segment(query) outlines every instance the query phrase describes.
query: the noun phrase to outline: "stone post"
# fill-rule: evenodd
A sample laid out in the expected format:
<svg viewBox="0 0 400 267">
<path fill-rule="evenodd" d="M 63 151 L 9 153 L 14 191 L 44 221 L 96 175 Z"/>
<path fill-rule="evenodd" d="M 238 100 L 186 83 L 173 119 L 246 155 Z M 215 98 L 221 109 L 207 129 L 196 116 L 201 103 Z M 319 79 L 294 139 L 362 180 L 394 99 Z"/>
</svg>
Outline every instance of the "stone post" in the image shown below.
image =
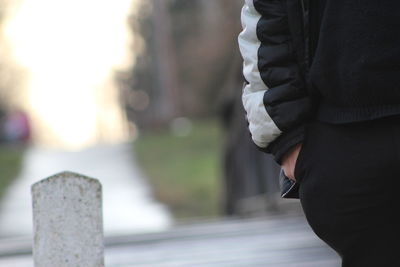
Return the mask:
<svg viewBox="0 0 400 267">
<path fill-rule="evenodd" d="M 34 262 L 36 267 L 73 267 L 104 267 L 103 227 L 102 214 L 102 198 L 101 185 L 98 180 L 86 177 L 82 175 L 70 172 L 63 172 L 40 181 L 32 185 L 33 217 L 34 236 L 33 247 L 33 252 Z"/>
</svg>

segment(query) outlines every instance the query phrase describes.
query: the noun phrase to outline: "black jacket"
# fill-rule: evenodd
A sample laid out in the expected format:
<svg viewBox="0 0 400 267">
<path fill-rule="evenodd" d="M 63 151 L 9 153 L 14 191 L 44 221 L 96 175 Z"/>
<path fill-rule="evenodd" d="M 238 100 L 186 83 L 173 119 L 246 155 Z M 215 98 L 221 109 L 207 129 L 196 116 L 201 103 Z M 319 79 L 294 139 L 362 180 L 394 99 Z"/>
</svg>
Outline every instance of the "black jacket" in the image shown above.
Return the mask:
<svg viewBox="0 0 400 267">
<path fill-rule="evenodd" d="M 303 140 L 305 126 L 309 120 L 316 119 L 331 123 L 346 123 L 374 119 L 400 113 L 400 42 L 398 12 L 400 5 L 397 1 L 355 0 L 245 0 L 242 15 L 243 30 L 239 37 L 239 45 L 244 61 L 243 73 L 246 80 L 242 96 L 253 141 L 262 150 L 275 156 L 275 160 L 280 164 L 283 156 L 290 148 Z M 297 185 L 285 178 L 284 185 L 290 194 Z"/>
<path fill-rule="evenodd" d="M 400 114 L 400 43 L 398 11 L 400 7 L 400 2 L 386 0 L 382 1 L 370 0 L 357 1 L 351 0 L 245 0 L 242 15 L 243 30 L 239 37 L 239 45 L 244 61 L 243 73 L 247 82 L 243 90 L 243 102 L 254 143 L 263 151 L 274 154 L 276 161 L 280 164 L 283 156 L 291 147 L 303 141 L 304 127 L 308 120 L 316 119 L 330 123 L 345 123 L 369 120 L 387 116 Z"/>
</svg>

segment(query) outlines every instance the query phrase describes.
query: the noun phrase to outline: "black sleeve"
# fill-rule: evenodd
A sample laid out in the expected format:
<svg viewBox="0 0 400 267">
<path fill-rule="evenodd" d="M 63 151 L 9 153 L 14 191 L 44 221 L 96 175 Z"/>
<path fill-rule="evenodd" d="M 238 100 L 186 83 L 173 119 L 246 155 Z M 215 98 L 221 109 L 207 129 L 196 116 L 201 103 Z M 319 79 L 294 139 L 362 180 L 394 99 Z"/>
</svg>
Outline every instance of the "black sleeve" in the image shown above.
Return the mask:
<svg viewBox="0 0 400 267">
<path fill-rule="evenodd" d="M 303 34 L 290 27 L 290 23 L 296 23 L 288 12 L 289 0 L 246 0 L 242 13 L 243 30 L 239 37 L 239 44 L 244 61 L 244 67 L 243 72 L 247 82 L 243 90 L 243 102 L 247 115 L 250 130 L 254 142 L 262 151 L 273 154 L 280 165 L 283 156 L 292 146 L 303 141 L 305 122 L 309 119 L 313 107 L 313 103 L 307 92 L 305 80 L 305 74 L 301 67 L 304 62 L 299 61 L 301 49 L 298 40 L 293 37 Z M 301 24 L 302 20 L 296 22 Z"/>
</svg>

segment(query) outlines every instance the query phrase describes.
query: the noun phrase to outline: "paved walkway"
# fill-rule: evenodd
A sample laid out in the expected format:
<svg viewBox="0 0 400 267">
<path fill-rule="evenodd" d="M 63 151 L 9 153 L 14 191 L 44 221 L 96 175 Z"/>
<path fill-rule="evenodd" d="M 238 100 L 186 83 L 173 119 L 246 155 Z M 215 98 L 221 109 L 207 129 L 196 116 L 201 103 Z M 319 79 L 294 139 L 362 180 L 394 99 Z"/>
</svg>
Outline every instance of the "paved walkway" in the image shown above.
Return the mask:
<svg viewBox="0 0 400 267">
<path fill-rule="evenodd" d="M 20 235 L 30 235 L 32 231 L 31 198 L 30 188 L 33 183 L 62 171 L 71 171 L 80 173 L 100 180 L 103 186 L 103 202 L 104 228 L 106 234 L 123 234 L 147 231 L 158 231 L 168 229 L 172 223 L 171 215 L 165 206 L 155 201 L 152 196 L 151 191 L 132 154 L 132 143 L 116 145 L 103 145 L 77 152 L 71 152 L 52 150 L 48 150 L 32 147 L 26 152 L 23 164 L 23 168 L 19 176 L 11 186 L 0 206 L 0 237 Z"/>
<path fill-rule="evenodd" d="M 186 267 L 199 266 L 223 267 L 242 266 L 301 267 L 340 267 L 339 257 L 313 234 L 302 215 L 293 215 L 291 216 L 277 216 L 248 220 L 226 220 L 181 226 L 176 226 L 172 229 L 158 233 L 115 236 L 106 238 L 105 262 L 107 267 L 134 267 L 138 266 L 145 267 L 175 267 L 182 266 Z M 15 267 L 32 267 L 32 259 L 29 252 L 31 242 L 20 240 L 15 242 L 13 251 L 18 252 L 17 246 L 21 255 L 5 257 L 8 248 L 13 242 L 0 241 L 0 266 Z"/>
<path fill-rule="evenodd" d="M 101 146 L 78 152 L 52 151 L 31 148 L 26 155 L 21 175 L 11 187 L 1 208 L 0 217 L 0 267 L 33 267 L 31 252 L 32 237 L 30 186 L 38 180 L 65 170 L 74 171 L 99 179 L 103 185 L 104 203 L 104 220 L 106 240 L 105 260 L 107 267 L 164 266 L 228 266 L 317 267 L 340 267 L 339 257 L 312 233 L 302 214 L 296 211 L 291 215 L 272 215 L 258 219 L 244 220 L 224 220 L 182 225 L 175 225 L 167 209 L 153 199 L 150 191 L 131 153 L 132 144 L 124 144 L 116 146 Z M 17 239 L 15 235 L 22 235 Z"/>
<path fill-rule="evenodd" d="M 235 266 L 307 267 L 340 267 L 339 259 L 335 252 L 322 243 L 311 231 L 303 217 L 299 216 L 293 217 L 281 217 L 242 221 L 224 221 L 183 227 L 161 234 L 142 236 L 142 238 L 134 237 L 123 239 L 122 246 L 109 246 L 106 251 L 106 265 L 111 267 L 118 266 L 191 266 L 224 266 L 228 267 Z"/>
</svg>

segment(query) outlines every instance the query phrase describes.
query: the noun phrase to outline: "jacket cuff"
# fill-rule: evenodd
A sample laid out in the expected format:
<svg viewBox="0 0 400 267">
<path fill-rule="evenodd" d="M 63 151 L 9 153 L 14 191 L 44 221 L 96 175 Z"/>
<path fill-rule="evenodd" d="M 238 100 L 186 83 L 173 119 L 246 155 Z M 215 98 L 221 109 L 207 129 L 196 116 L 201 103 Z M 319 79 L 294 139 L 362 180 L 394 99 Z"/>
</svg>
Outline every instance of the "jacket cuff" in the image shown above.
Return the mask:
<svg viewBox="0 0 400 267">
<path fill-rule="evenodd" d="M 291 148 L 297 144 L 302 142 L 304 138 L 305 124 L 298 126 L 287 132 L 283 133 L 266 147 L 262 149 L 264 152 L 272 154 L 274 156 L 274 160 L 280 165 L 281 165 L 283 157 Z"/>
</svg>

